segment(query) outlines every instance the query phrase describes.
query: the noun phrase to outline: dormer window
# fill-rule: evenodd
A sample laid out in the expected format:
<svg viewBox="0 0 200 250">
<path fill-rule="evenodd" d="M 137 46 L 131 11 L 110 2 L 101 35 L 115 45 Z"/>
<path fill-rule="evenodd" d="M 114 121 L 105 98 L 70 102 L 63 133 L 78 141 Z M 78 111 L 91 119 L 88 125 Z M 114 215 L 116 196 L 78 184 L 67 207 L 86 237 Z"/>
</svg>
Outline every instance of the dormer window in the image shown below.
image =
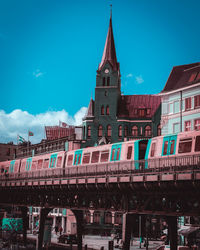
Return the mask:
<svg viewBox="0 0 200 250">
<path fill-rule="evenodd" d="M 192 73 L 189 79 L 189 82 L 193 82 L 195 80 L 197 73 L 197 72 L 193 73 Z"/>
</svg>

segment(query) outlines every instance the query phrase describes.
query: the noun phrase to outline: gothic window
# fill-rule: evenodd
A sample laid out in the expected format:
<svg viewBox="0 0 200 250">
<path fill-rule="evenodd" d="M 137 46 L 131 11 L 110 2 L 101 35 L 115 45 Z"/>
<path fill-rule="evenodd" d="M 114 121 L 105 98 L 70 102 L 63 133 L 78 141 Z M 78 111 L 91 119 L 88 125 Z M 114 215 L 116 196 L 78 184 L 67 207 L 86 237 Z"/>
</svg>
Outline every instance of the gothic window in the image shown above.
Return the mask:
<svg viewBox="0 0 200 250">
<path fill-rule="evenodd" d="M 105 86 L 106 80 L 105 76 L 104 78 L 103 76 L 103 86 Z"/>
<path fill-rule="evenodd" d="M 102 137 L 103 132 L 102 134 L 103 131 L 103 129 L 102 125 L 99 125 L 98 132 L 98 137 Z"/>
<path fill-rule="evenodd" d="M 106 115 L 109 115 L 110 114 L 109 109 L 109 105 L 107 105 L 106 108 Z"/>
<path fill-rule="evenodd" d="M 101 109 L 101 115 L 104 115 L 104 106 L 102 104 Z"/>
<path fill-rule="evenodd" d="M 125 126 L 124 131 L 124 136 L 127 137 L 128 135 L 128 128 L 129 127 Z"/>
<path fill-rule="evenodd" d="M 145 128 L 145 136 L 151 136 L 151 128 L 148 124 Z"/>
<path fill-rule="evenodd" d="M 111 125 L 108 125 L 107 128 L 107 136 L 110 137 L 111 137 L 112 131 Z"/>
<path fill-rule="evenodd" d="M 161 136 L 161 125 L 159 124 L 157 128 L 157 136 Z"/>
<path fill-rule="evenodd" d="M 118 128 L 118 136 L 121 137 L 122 137 L 122 126 L 121 124 Z"/>
<path fill-rule="evenodd" d="M 91 125 L 87 126 L 87 137 L 90 138 L 91 136 L 91 126 L 89 126 Z"/>
<path fill-rule="evenodd" d="M 138 127 L 137 126 L 133 126 L 132 129 L 132 135 L 134 136 L 138 136 Z"/>
<path fill-rule="evenodd" d="M 110 77 L 107 77 L 107 86 L 110 86 Z"/>
</svg>

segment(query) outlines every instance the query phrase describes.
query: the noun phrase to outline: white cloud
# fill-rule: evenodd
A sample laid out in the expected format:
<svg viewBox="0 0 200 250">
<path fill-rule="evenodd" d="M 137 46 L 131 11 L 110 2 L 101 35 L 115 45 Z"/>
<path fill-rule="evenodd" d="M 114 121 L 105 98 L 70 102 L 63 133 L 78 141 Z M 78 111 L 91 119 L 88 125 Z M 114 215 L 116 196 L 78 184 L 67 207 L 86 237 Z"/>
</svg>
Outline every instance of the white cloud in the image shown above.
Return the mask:
<svg viewBox="0 0 200 250">
<path fill-rule="evenodd" d="M 0 143 L 5 143 L 11 141 L 17 144 L 17 135 L 19 134 L 27 140 L 28 134 L 28 130 L 32 131 L 35 135 L 29 139 L 33 143 L 37 143 L 41 141 L 44 137 L 44 126 L 48 126 L 59 125 L 59 121 L 65 122 L 70 125 L 75 125 L 77 126 L 82 124 L 82 119 L 87 111 L 87 107 L 82 107 L 73 117 L 68 114 L 65 110 L 57 111 L 47 111 L 47 112 L 34 115 L 27 112 L 28 111 L 23 111 L 19 109 L 14 110 L 10 113 L 6 113 L 4 110 L 0 110 Z"/>
<path fill-rule="evenodd" d="M 41 72 L 40 69 L 35 69 L 37 70 L 33 72 L 33 76 L 36 78 L 42 77 L 45 73 L 46 75 L 46 72 Z"/>
<path fill-rule="evenodd" d="M 144 80 L 142 76 L 143 75 L 138 75 L 140 76 L 137 76 L 136 75 L 135 80 L 137 84 L 140 84 L 144 82 Z"/>
<path fill-rule="evenodd" d="M 132 72 L 131 74 L 130 72 L 127 76 L 126 74 L 126 78 L 132 78 L 133 76 Z"/>
</svg>

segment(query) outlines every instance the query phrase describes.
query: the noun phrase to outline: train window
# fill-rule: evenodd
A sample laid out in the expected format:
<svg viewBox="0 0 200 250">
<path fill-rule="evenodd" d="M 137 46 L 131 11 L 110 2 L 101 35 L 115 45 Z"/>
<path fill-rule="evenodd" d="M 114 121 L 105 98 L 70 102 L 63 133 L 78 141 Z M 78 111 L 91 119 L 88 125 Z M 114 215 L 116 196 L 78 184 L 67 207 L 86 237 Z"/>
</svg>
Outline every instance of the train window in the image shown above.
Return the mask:
<svg viewBox="0 0 200 250">
<path fill-rule="evenodd" d="M 37 170 L 38 169 L 42 169 L 43 161 L 41 158 L 40 160 L 38 160 Z"/>
<path fill-rule="evenodd" d="M 73 155 L 69 155 L 68 158 L 67 162 L 67 166 L 72 166 L 73 159 Z"/>
<path fill-rule="evenodd" d="M 130 160 L 132 155 L 132 149 L 133 147 L 132 146 L 128 146 L 127 155 L 127 160 Z"/>
<path fill-rule="evenodd" d="M 165 140 L 164 145 L 163 155 L 167 155 L 168 141 L 166 141 Z"/>
<path fill-rule="evenodd" d="M 151 148 L 151 152 L 150 156 L 153 157 L 154 157 L 155 152 L 155 148 L 156 144 L 155 142 L 153 143 L 152 144 Z"/>
<path fill-rule="evenodd" d="M 92 154 L 91 164 L 92 163 L 97 163 L 99 160 L 99 153 L 101 152 L 97 151 L 94 151 Z"/>
<path fill-rule="evenodd" d="M 78 161 L 78 154 L 75 155 L 74 165 L 77 165 Z"/>
<path fill-rule="evenodd" d="M 120 154 L 120 148 L 117 148 L 117 151 L 116 160 L 119 160 Z"/>
<path fill-rule="evenodd" d="M 62 156 L 59 156 L 57 159 L 57 166 L 55 167 L 60 168 L 61 167 L 62 161 Z"/>
<path fill-rule="evenodd" d="M 85 164 L 88 164 L 90 161 L 90 153 L 84 153 L 83 158 L 83 162 L 81 163 Z"/>
<path fill-rule="evenodd" d="M 112 151 L 112 156 L 111 160 L 114 161 L 115 152 L 115 148 L 113 148 Z"/>
<path fill-rule="evenodd" d="M 46 158 L 44 161 L 43 168 L 45 168 L 43 169 L 48 168 L 49 164 L 49 158 Z"/>
<path fill-rule="evenodd" d="M 186 138 L 188 139 L 183 139 L 179 141 L 179 144 L 178 153 L 186 153 L 191 152 L 192 142 L 192 138 Z"/>
<path fill-rule="evenodd" d="M 81 160 L 81 154 L 78 154 L 78 166 L 80 164 Z"/>
<path fill-rule="evenodd" d="M 25 171 L 26 162 L 24 161 L 23 160 L 20 171 L 21 172 Z"/>
<path fill-rule="evenodd" d="M 35 159 L 32 163 L 32 167 L 31 170 L 36 170 L 37 168 L 37 161 Z"/>
<path fill-rule="evenodd" d="M 109 157 L 109 152 L 107 149 L 106 151 L 102 151 L 101 154 L 100 162 L 107 162 Z"/>
<path fill-rule="evenodd" d="M 171 140 L 170 144 L 171 142 L 170 147 L 170 154 L 174 154 L 174 152 L 175 140 Z"/>
<path fill-rule="evenodd" d="M 196 137 L 195 148 L 195 152 L 200 151 L 200 136 L 198 136 Z"/>
</svg>

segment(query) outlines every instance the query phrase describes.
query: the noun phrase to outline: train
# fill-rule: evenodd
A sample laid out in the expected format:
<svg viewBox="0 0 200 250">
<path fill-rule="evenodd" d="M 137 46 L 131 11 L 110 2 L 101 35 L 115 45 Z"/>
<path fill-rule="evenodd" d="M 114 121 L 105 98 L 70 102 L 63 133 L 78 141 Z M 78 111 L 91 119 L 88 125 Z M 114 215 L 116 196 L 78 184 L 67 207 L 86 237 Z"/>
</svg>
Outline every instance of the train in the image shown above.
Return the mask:
<svg viewBox="0 0 200 250">
<path fill-rule="evenodd" d="M 6 176 L 7 178 L 17 176 L 23 178 L 42 176 L 48 177 L 65 174 L 72 174 L 77 172 L 81 174 L 93 172 L 110 172 L 119 170 L 119 165 L 122 171 L 123 169 L 135 171 L 140 170 L 145 170 L 169 167 L 170 166 L 175 166 L 182 167 L 190 165 L 195 165 L 200 167 L 200 131 L 189 131 L 175 134 L 155 137 L 148 139 L 131 140 L 122 142 L 78 149 L 70 151 L 62 151 L 49 153 L 8 161 L 0 162 L 0 178 Z"/>
</svg>

